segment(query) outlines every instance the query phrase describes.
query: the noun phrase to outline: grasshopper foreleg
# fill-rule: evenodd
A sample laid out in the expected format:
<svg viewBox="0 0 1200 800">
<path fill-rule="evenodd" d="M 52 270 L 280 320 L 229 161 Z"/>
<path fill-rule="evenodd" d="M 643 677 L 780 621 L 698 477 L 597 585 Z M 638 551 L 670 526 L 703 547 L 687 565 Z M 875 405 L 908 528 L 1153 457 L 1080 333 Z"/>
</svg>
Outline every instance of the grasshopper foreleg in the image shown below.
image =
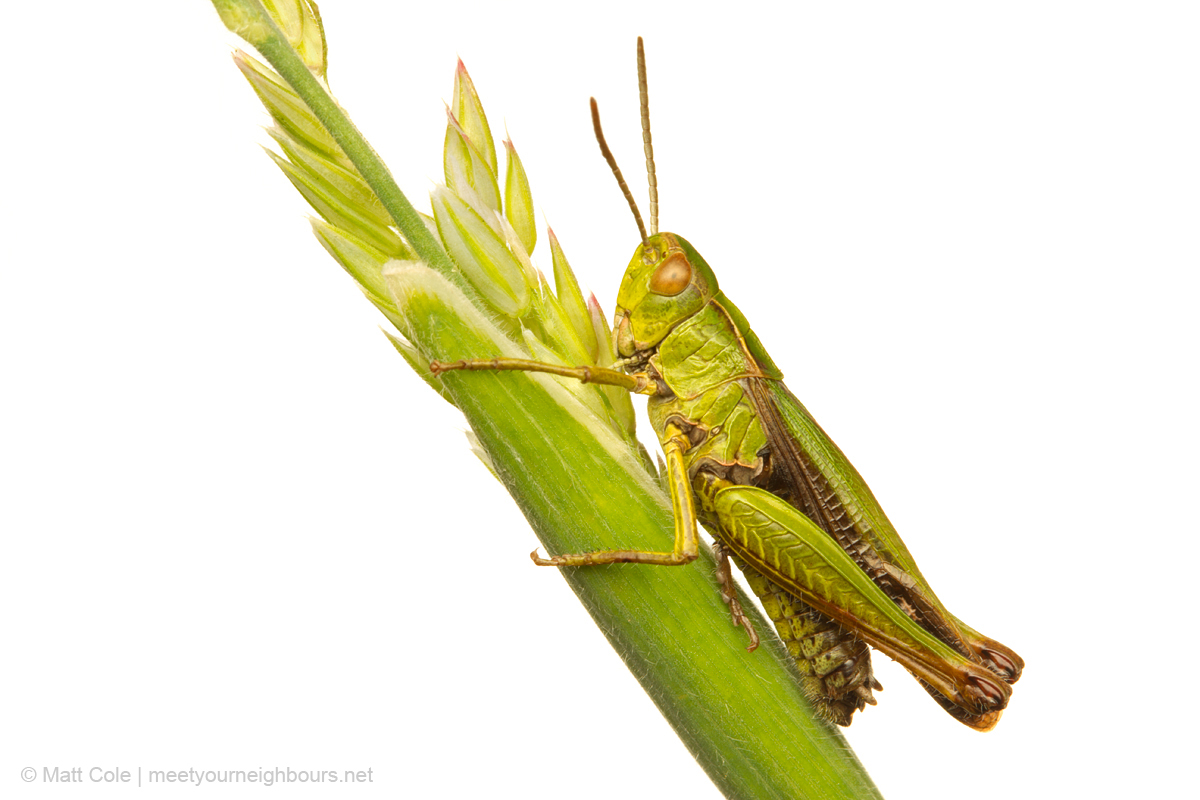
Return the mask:
<svg viewBox="0 0 1200 800">
<path fill-rule="evenodd" d="M 497 357 L 488 359 L 484 358 L 468 359 L 451 362 L 432 361 L 429 366 L 432 373 L 438 376 L 448 371 L 520 371 L 545 373 L 576 379 L 583 383 L 618 386 L 634 393 L 653 395 L 658 394 L 658 388 L 650 375 L 644 372 L 629 374 L 605 367 L 591 366 L 569 367 L 524 359 Z"/>
<path fill-rule="evenodd" d="M 620 563 L 634 563 L 658 565 L 684 565 L 696 559 L 699 549 L 695 504 L 690 485 L 683 453 L 691 446 L 685 434 L 673 426 L 669 426 L 663 444 L 675 522 L 674 546 L 670 552 L 635 550 L 611 550 L 559 555 L 543 558 L 534 550 L 529 556 L 538 566 L 587 566 Z M 497 357 L 489 359 L 469 359 L 452 362 L 431 361 L 429 371 L 438 376 L 448 371 L 485 371 L 489 370 L 539 372 L 577 379 L 582 382 L 622 387 L 631 392 L 652 395 L 659 393 L 658 385 L 647 372 L 629 374 L 608 368 L 592 366 L 569 367 L 524 359 Z"/>
<path fill-rule="evenodd" d="M 751 621 L 745 614 L 736 595 L 736 589 L 730 564 L 730 551 L 719 541 L 715 541 L 714 546 L 714 553 L 717 563 L 717 570 L 716 574 L 720 585 L 722 600 L 729 608 L 734 625 L 739 625 L 747 631 L 750 641 L 747 651 L 752 652 L 759 646 L 760 641 L 756 631 Z"/>
</svg>

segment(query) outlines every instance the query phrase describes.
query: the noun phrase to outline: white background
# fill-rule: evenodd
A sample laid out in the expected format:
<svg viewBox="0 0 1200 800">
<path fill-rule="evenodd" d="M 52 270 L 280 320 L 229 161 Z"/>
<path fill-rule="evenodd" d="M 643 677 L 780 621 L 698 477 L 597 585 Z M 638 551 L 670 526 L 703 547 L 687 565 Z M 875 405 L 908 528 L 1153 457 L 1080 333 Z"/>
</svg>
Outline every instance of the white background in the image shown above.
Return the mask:
<svg viewBox="0 0 1200 800">
<path fill-rule="evenodd" d="M 942 598 L 962 619 L 1020 651 L 1029 666 L 998 729 L 983 736 L 954 723 L 893 663 L 876 657 L 884 692 L 846 734 L 887 798 L 1180 796 L 1194 790 L 1197 332 L 1200 189 L 1197 16 L 1192 4 L 1032 3 L 782 4 L 728 6 L 505 3 L 324 1 L 332 88 L 420 206 L 441 171 L 440 151 L 456 56 L 464 58 L 500 139 L 506 126 L 525 162 L 539 210 L 554 227 L 581 279 L 608 310 L 637 234 L 591 138 L 585 101 L 594 93 L 631 185 L 640 185 L 633 40 L 646 36 L 664 229 L 684 233 L 712 264 L 806 404 L 867 478 Z M 1 645 L 0 794 L 9 797 L 715 797 L 713 789 L 555 573 L 529 564 L 534 538 L 510 499 L 467 450 L 460 417 L 411 374 L 376 327 L 382 320 L 310 236 L 304 203 L 259 149 L 266 116 L 228 56 L 234 43 L 207 2 L 25 3 L 6 12 L 0 320 Z M 369 787 L 60 788 L 20 781 L 23 766 L 137 769 L 373 769 Z"/>
</svg>

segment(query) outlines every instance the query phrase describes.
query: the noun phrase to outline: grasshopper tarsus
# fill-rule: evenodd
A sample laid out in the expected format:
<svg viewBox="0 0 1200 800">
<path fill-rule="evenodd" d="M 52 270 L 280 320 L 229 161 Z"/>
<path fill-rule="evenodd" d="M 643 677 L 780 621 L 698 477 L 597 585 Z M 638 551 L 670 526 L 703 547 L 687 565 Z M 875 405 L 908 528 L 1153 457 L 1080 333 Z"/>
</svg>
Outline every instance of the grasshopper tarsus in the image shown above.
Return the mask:
<svg viewBox="0 0 1200 800">
<path fill-rule="evenodd" d="M 760 641 L 757 633 L 753 625 L 745 615 L 741 615 L 740 620 L 742 625 L 749 634 L 750 642 L 746 648 L 747 652 L 753 652 L 758 648 Z M 741 614 L 740 606 L 737 613 Z"/>
<path fill-rule="evenodd" d="M 721 600 L 727 605 L 730 612 L 733 624 L 744 628 L 748 634 L 750 642 L 746 649 L 749 653 L 755 651 L 760 643 L 759 637 L 750 619 L 744 612 L 736 594 L 736 587 L 730 566 L 730 551 L 718 540 L 714 545 L 714 554 L 717 560 L 716 575 L 719 583 Z"/>
<path fill-rule="evenodd" d="M 482 358 L 459 360 L 451 362 L 432 360 L 428 366 L 433 375 L 439 376 L 445 372 L 459 370 L 463 371 L 482 370 L 497 370 L 501 368 L 501 358 L 495 357 L 490 359 Z"/>
<path fill-rule="evenodd" d="M 571 567 L 608 565 L 613 564 L 647 564 L 663 566 L 683 566 L 689 564 L 697 558 L 697 552 L 689 550 L 675 551 L 603 550 L 546 557 L 541 559 L 536 549 L 529 555 L 537 566 Z"/>
</svg>

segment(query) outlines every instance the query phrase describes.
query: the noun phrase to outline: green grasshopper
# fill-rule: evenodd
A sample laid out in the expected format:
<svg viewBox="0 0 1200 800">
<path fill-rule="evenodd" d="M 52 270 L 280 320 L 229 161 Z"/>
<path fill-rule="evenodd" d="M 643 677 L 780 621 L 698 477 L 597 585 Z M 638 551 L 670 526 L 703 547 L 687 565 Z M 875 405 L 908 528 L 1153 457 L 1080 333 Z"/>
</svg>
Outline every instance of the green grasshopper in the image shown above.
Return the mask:
<svg viewBox="0 0 1200 800">
<path fill-rule="evenodd" d="M 761 601 L 801 673 L 806 694 L 824 719 L 849 726 L 854 712 L 876 702 L 871 692 L 882 688 L 873 676 L 868 647 L 876 648 L 904 666 L 951 716 L 981 732 L 995 727 L 1025 664 L 1014 651 L 970 628 L 948 612 L 919 571 L 914 560 L 861 476 L 784 384 L 783 377 L 743 315 L 720 290 L 712 269 L 683 237 L 657 231 L 657 194 L 650 134 L 644 49 L 638 38 L 638 66 L 643 128 L 651 199 L 651 233 L 647 235 L 641 215 L 603 137 L 594 98 L 591 109 L 598 142 L 634 214 L 642 239 L 621 281 L 614 321 L 619 369 L 562 366 L 520 359 L 502 358 L 430 363 L 434 375 L 454 370 L 513 370 L 549 373 L 648 395 L 648 414 L 665 456 L 665 477 L 675 514 L 672 551 L 614 550 L 531 558 L 539 565 L 564 567 L 624 563 L 684 566 L 699 553 L 698 520 L 714 534 L 721 592 L 735 623 L 747 628 L 753 651 L 759 639 L 737 600 L 729 563 L 732 557 Z"/>
</svg>

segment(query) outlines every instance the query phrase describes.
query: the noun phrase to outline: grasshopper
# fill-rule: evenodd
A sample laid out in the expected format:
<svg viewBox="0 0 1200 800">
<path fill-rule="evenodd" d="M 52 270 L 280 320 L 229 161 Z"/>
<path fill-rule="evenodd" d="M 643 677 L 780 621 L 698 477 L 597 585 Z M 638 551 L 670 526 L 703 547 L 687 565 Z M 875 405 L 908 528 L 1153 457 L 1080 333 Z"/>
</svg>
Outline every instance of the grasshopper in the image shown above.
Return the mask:
<svg viewBox="0 0 1200 800">
<path fill-rule="evenodd" d="M 657 193 L 650 133 L 644 47 L 638 38 L 638 73 L 650 195 L 650 233 L 605 141 L 595 100 L 590 103 L 598 142 L 632 210 L 642 238 L 621 281 L 615 313 L 616 368 L 568 367 L 522 359 L 500 358 L 430 363 L 434 375 L 456 370 L 511 370 L 549 373 L 648 395 L 648 416 L 665 455 L 665 480 L 674 510 L 674 544 L 671 551 L 613 550 L 531 558 L 539 565 L 564 567 L 611 564 L 686 565 L 699 555 L 698 520 L 714 535 L 721 593 L 735 623 L 747 629 L 753 651 L 759 639 L 737 599 L 729 563 L 737 563 L 797 665 L 807 695 L 822 718 L 844 726 L 883 689 L 871 673 L 870 646 L 903 665 L 947 712 L 971 728 L 986 732 L 996 725 L 1025 664 L 1014 651 L 970 628 L 949 613 L 933 591 L 862 477 L 784 384 L 783 376 L 738 308 L 721 291 L 712 268 L 682 236 L 657 231 Z"/>
</svg>

